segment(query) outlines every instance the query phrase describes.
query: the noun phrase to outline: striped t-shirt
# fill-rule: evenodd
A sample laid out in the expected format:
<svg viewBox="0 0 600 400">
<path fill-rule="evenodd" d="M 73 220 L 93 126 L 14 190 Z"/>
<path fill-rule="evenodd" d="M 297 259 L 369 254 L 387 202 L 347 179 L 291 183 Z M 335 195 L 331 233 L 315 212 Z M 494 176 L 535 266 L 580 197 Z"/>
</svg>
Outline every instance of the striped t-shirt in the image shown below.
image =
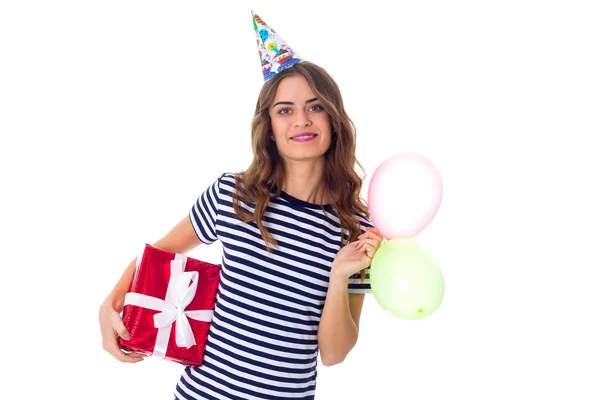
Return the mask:
<svg viewBox="0 0 600 400">
<path fill-rule="evenodd" d="M 207 245 L 220 239 L 223 247 L 222 267 L 214 313 L 206 344 L 203 363 L 200 367 L 186 367 L 175 391 L 176 399 L 314 399 L 316 386 L 318 349 L 317 332 L 327 292 L 331 265 L 340 247 L 341 227 L 331 205 L 326 205 L 324 214 L 320 206 L 300 200 L 284 192 L 277 198 L 272 198 L 262 221 L 279 245 L 267 254 L 265 243 L 255 222 L 244 223 L 237 218 L 232 206 L 232 195 L 234 188 L 234 174 L 224 173 L 202 193 L 190 211 L 189 216 L 198 238 Z M 371 293 L 369 274 L 363 282 L 358 275 L 349 279 L 348 293 Z M 374 225 L 364 216 L 355 213 L 361 225 L 361 231 Z M 254 211 L 253 205 L 243 204 L 244 209 Z"/>
</svg>

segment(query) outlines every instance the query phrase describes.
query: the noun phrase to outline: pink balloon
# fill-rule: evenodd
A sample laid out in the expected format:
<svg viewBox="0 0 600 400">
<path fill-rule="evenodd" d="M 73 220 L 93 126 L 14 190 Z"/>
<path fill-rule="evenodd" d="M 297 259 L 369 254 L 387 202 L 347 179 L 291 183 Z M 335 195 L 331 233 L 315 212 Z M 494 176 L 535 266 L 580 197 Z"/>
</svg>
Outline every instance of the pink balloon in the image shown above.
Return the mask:
<svg viewBox="0 0 600 400">
<path fill-rule="evenodd" d="M 374 224 L 385 238 L 390 239 L 401 238 L 408 239 L 417 235 L 432 221 L 440 206 L 442 198 L 443 186 L 440 172 L 431 161 L 420 155 L 413 153 L 400 153 L 383 162 L 375 171 L 370 182 L 368 190 L 368 207 L 371 219 Z"/>
</svg>

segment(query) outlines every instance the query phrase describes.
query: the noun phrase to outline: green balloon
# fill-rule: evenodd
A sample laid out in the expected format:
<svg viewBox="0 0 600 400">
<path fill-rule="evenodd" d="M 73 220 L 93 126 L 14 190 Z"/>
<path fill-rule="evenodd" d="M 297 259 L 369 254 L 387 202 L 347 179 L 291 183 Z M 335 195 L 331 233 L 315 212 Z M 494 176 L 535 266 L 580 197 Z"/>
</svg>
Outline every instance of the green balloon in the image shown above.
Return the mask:
<svg viewBox="0 0 600 400">
<path fill-rule="evenodd" d="M 431 315 L 440 305 L 444 295 L 444 279 L 439 265 L 412 240 L 408 239 L 393 239 L 382 242 L 375 253 L 371 263 L 370 274 L 371 288 L 377 302 L 386 311 L 403 320 L 419 320 Z"/>
</svg>

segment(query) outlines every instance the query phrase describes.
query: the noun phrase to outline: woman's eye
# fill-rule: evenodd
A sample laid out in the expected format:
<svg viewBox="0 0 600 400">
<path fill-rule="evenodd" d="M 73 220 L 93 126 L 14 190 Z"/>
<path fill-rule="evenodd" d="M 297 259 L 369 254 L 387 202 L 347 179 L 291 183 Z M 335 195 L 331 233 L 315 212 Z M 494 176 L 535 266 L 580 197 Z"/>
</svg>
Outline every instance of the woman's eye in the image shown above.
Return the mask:
<svg viewBox="0 0 600 400">
<path fill-rule="evenodd" d="M 316 105 L 314 105 L 309 108 L 309 111 L 318 112 L 324 111 L 324 107 L 318 104 Z M 282 108 L 277 111 L 277 114 L 282 115 L 287 115 L 291 114 L 292 110 L 288 108 Z"/>
</svg>

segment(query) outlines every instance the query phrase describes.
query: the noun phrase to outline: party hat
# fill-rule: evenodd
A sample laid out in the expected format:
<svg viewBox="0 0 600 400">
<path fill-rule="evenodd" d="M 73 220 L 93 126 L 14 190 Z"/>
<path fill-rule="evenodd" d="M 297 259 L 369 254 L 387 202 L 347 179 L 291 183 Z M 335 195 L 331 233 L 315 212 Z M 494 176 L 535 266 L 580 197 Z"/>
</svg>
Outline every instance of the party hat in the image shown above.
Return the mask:
<svg viewBox="0 0 600 400">
<path fill-rule="evenodd" d="M 253 11 L 252 12 L 254 27 L 257 37 L 257 44 L 265 82 L 272 78 L 279 72 L 286 68 L 288 68 L 297 63 L 303 61 L 293 49 L 270 27 Z"/>
</svg>

